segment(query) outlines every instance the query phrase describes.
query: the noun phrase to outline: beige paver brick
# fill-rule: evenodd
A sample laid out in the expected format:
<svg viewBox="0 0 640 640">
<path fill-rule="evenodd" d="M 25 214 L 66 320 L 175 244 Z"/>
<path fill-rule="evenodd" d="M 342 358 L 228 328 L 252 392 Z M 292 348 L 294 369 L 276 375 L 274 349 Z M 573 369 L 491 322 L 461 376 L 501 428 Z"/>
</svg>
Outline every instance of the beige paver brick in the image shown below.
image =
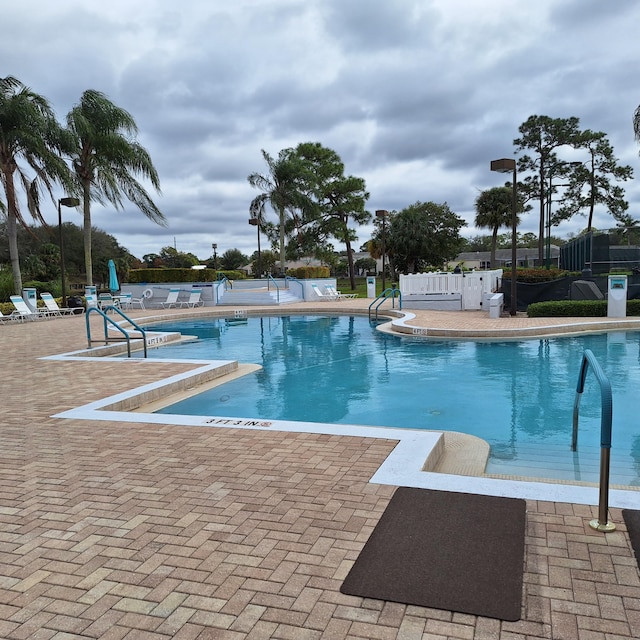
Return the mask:
<svg viewBox="0 0 640 640">
<path fill-rule="evenodd" d="M 107 640 L 318 638 L 383 638 L 443 640 L 628 640 L 640 638 L 640 576 L 618 508 L 609 515 L 620 527 L 611 535 L 591 531 L 587 522 L 598 514 L 594 506 L 528 501 L 523 619 L 514 623 L 342 595 L 339 587 L 391 498 L 395 487 L 369 484 L 369 479 L 397 443 L 367 438 L 210 428 L 51 419 L 56 412 L 193 369 L 186 363 L 109 361 L 63 362 L 37 358 L 84 347 L 84 319 L 79 317 L 0 327 L 0 340 L 5 368 L 18 373 L 4 378 L 0 428 L 0 638 L 33 640 L 83 637 Z M 538 327 L 543 319 L 505 318 L 498 321 L 464 313 L 465 328 Z M 461 314 L 418 312 L 412 323 L 453 328 Z"/>
</svg>

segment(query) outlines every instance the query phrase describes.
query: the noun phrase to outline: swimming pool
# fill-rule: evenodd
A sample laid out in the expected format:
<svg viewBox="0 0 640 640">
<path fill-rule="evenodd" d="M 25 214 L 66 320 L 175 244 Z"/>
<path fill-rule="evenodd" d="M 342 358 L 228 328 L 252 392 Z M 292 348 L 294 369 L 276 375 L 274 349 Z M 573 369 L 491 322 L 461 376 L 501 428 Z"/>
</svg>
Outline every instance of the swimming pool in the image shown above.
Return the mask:
<svg viewBox="0 0 640 640">
<path fill-rule="evenodd" d="M 610 379 L 614 396 L 613 448 L 611 454 L 611 484 L 640 485 L 640 432 L 634 419 L 640 380 L 640 333 L 614 333 L 575 337 L 498 342 L 434 341 L 385 334 L 375 330 L 364 316 L 260 316 L 238 321 L 215 318 L 198 318 L 148 327 L 200 337 L 197 342 L 169 345 L 148 351 L 151 358 L 229 359 L 260 364 L 263 369 L 159 410 L 163 413 L 285 420 L 459 431 L 483 438 L 492 446 L 487 473 L 597 483 L 599 470 L 600 398 L 597 380 L 589 375 L 581 404 L 579 446 L 576 453 L 570 451 L 573 405 L 580 363 L 585 347 L 592 350 Z"/>
</svg>

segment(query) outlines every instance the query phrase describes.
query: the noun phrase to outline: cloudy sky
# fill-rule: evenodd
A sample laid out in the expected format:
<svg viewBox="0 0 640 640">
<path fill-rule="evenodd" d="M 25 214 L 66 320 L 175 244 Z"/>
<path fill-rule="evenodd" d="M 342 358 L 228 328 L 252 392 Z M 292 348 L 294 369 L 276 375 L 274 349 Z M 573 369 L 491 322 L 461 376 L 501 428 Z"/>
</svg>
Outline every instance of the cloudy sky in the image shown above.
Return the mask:
<svg viewBox="0 0 640 640">
<path fill-rule="evenodd" d="M 166 229 L 151 223 L 132 206 L 123 211 L 95 208 L 92 221 L 139 257 L 171 245 L 205 259 L 211 255 L 211 243 L 217 243 L 219 255 L 231 247 L 249 254 L 256 249 L 256 230 L 248 225 L 248 204 L 257 193 L 246 181 L 248 173 L 265 171 L 261 148 L 275 156 L 281 149 L 309 141 L 319 142 L 340 154 L 347 173 L 365 178 L 370 197 L 368 209 L 400 209 L 419 200 L 445 202 L 469 223 L 465 236 L 487 233 L 473 228 L 474 202 L 480 190 L 504 184 L 504 176 L 489 171 L 490 160 L 514 155 L 518 126 L 531 115 L 578 117 L 582 128 L 606 132 L 620 162 L 633 166 L 637 179 L 625 184 L 631 215 L 640 219 L 640 148 L 633 137 L 632 114 L 640 103 L 639 50 L 640 3 L 635 0 L 331 0 L 22 0 L 3 5 L 0 45 L 0 76 L 12 75 L 50 100 L 61 122 L 85 89 L 97 89 L 133 115 L 140 129 L 139 141 L 148 149 L 161 178 L 162 194 L 155 199 L 170 223 Z M 553 231 L 563 237 L 586 226 L 581 216 Z M 520 230 L 537 231 L 536 213 L 526 215 Z M 615 225 L 604 211 L 593 222 L 601 230 Z M 369 238 L 370 228 L 360 228 L 358 246 Z M 80 214 L 65 209 L 65 217 L 80 224 Z M 58 219 L 51 204 L 51 223 Z"/>
</svg>

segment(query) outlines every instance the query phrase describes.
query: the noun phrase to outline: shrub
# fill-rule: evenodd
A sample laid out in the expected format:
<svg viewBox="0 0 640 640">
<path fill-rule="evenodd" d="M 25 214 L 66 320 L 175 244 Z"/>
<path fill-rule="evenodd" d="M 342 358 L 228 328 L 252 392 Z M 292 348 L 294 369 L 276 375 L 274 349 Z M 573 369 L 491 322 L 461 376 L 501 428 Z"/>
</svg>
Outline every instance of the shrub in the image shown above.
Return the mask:
<svg viewBox="0 0 640 640">
<path fill-rule="evenodd" d="M 535 283 L 555 280 L 569 276 L 576 275 L 575 273 L 564 270 L 560 270 L 556 268 L 547 269 L 535 268 L 517 268 L 517 278 L 518 282 L 527 283 Z M 508 268 L 503 271 L 503 280 L 510 280 L 511 272 L 510 268 Z"/>
<path fill-rule="evenodd" d="M 323 266 L 300 266 L 302 267 L 292 268 L 287 270 L 287 275 L 295 278 L 302 279 L 327 278 L 330 277 L 330 271 L 329 267 Z"/>
<path fill-rule="evenodd" d="M 573 301 L 548 301 L 529 304 L 527 310 L 528 317 L 607 317 L 607 300 L 575 300 Z M 640 300 L 633 299 L 627 301 L 627 316 L 640 316 Z"/>
</svg>

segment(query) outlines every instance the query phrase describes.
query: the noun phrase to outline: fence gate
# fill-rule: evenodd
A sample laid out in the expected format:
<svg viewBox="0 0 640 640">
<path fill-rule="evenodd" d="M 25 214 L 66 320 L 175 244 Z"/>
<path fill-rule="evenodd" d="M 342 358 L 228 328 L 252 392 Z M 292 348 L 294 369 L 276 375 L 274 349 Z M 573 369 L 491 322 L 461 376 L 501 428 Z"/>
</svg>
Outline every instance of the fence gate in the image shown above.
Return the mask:
<svg viewBox="0 0 640 640">
<path fill-rule="evenodd" d="M 471 277 L 467 276 L 462 279 L 462 310 L 478 310 L 482 309 L 483 287 L 483 277 L 473 275 L 476 277 Z"/>
</svg>

